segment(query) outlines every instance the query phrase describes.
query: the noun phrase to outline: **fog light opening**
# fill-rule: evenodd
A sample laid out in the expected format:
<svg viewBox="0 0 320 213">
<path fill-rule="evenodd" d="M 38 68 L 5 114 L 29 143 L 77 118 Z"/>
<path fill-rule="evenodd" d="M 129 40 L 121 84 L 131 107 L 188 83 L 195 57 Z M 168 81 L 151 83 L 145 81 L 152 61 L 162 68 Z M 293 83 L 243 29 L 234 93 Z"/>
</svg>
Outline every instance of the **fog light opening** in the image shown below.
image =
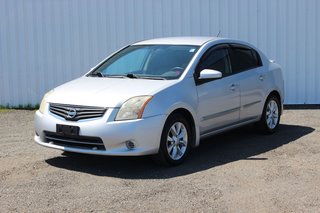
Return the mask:
<svg viewBox="0 0 320 213">
<path fill-rule="evenodd" d="M 127 148 L 130 150 L 132 150 L 136 147 L 135 146 L 134 142 L 130 141 L 126 141 L 125 143 Z"/>
</svg>

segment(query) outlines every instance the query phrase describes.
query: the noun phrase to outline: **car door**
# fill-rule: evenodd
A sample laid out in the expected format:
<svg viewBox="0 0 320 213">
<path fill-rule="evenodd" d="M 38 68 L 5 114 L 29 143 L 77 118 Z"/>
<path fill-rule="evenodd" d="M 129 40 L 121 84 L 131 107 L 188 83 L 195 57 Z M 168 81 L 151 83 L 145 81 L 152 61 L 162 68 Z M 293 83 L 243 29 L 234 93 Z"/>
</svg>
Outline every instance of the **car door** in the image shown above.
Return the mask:
<svg viewBox="0 0 320 213">
<path fill-rule="evenodd" d="M 230 55 L 232 70 L 237 79 L 240 88 L 241 98 L 240 122 L 248 121 L 259 117 L 264 104 L 263 102 L 264 98 L 264 77 L 265 79 L 264 71 L 261 60 L 259 55 L 256 51 L 251 48 L 244 45 L 236 44 L 230 44 Z"/>
<path fill-rule="evenodd" d="M 228 45 L 221 45 L 210 48 L 202 57 L 195 71 L 195 76 L 197 84 L 198 102 L 198 112 L 200 128 L 200 134 L 205 134 L 218 129 L 223 128 L 238 122 L 239 121 L 240 99 L 240 93 L 238 85 L 232 73 L 229 56 Z M 222 72 L 222 78 L 211 80 L 197 80 L 200 74 L 203 69 L 213 69 Z"/>
</svg>

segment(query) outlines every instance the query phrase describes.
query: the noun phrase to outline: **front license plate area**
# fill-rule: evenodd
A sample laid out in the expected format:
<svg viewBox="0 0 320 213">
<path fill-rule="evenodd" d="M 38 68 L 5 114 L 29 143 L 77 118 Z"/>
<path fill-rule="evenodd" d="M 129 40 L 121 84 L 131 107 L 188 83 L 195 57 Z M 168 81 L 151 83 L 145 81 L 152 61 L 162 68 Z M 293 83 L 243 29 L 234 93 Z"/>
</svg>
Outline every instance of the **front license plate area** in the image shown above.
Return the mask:
<svg viewBox="0 0 320 213">
<path fill-rule="evenodd" d="M 76 126 L 65 125 L 57 124 L 56 125 L 56 132 L 60 134 L 72 136 L 77 136 L 79 135 L 80 127 Z"/>
</svg>

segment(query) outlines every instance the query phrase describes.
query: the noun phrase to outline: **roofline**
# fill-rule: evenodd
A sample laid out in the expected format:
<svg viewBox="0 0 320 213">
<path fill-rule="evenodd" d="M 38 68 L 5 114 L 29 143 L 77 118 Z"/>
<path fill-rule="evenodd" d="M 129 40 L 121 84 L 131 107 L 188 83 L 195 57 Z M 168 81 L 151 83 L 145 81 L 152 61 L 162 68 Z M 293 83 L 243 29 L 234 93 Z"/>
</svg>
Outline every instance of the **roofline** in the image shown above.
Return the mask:
<svg viewBox="0 0 320 213">
<path fill-rule="evenodd" d="M 201 46 L 208 42 L 212 41 L 216 41 L 225 38 L 215 37 L 204 37 L 198 36 L 190 37 L 186 36 L 184 37 L 172 37 L 158 38 L 140 41 L 133 44 L 131 45 L 158 45 L 156 44 L 163 45 L 192 45 Z"/>
</svg>

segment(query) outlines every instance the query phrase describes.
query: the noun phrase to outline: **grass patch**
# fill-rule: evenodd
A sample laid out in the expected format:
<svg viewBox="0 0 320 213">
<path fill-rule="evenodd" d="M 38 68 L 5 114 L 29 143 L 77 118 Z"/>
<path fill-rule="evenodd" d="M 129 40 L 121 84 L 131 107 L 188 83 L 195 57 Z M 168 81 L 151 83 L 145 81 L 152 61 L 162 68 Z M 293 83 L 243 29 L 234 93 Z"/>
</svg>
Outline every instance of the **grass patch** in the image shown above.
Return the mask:
<svg viewBox="0 0 320 213">
<path fill-rule="evenodd" d="M 2 113 L 12 111 L 12 109 L 0 108 L 0 113 Z"/>
<path fill-rule="evenodd" d="M 11 111 L 14 110 L 34 110 L 34 111 L 39 109 L 39 104 L 34 104 L 36 105 L 30 104 L 22 105 L 14 106 L 10 106 L 8 103 L 6 106 L 2 105 L 0 105 L 0 113 L 5 112 Z"/>
</svg>

